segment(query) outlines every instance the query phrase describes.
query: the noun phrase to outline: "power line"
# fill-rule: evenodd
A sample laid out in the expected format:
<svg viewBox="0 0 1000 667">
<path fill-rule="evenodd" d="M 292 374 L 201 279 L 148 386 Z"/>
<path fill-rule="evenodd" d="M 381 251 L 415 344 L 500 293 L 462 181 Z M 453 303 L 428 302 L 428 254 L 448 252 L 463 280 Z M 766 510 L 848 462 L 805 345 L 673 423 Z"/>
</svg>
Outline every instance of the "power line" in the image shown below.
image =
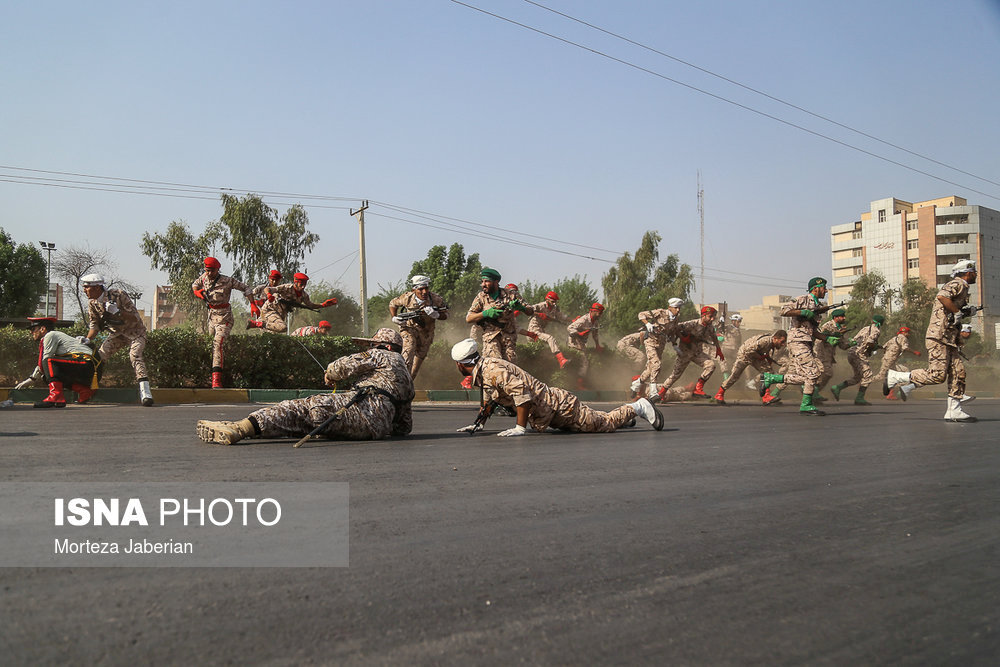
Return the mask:
<svg viewBox="0 0 1000 667">
<path fill-rule="evenodd" d="M 947 179 L 835 138 L 733 100 L 670 77 L 666 75 L 588 46 L 573 41 L 458 0 L 450 0 L 451 2 L 541 35 L 588 52 L 667 81 L 793 128 L 852 150 L 942 182 L 982 195 L 991 199 L 1000 200 L 1000 196 L 994 195 Z"/>
<path fill-rule="evenodd" d="M 707 69 L 624 36 L 565 13 L 546 6 L 533 0 L 522 0 L 527 3 L 628 43 L 729 83 L 801 112 L 906 153 L 960 173 L 1000 187 L 1000 182 L 972 173 L 893 143 L 833 119 L 777 97 L 768 93 Z"/>
</svg>

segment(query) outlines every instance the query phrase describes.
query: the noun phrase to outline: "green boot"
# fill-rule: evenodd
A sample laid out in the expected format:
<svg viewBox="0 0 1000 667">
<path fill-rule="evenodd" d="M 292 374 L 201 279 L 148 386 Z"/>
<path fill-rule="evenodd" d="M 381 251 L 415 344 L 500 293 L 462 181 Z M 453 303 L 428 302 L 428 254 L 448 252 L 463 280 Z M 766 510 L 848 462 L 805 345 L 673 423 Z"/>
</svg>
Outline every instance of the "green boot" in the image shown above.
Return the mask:
<svg viewBox="0 0 1000 667">
<path fill-rule="evenodd" d="M 867 387 L 860 387 L 857 395 L 854 401 L 854 405 L 868 406 L 872 404 L 864 399 Z"/>
<path fill-rule="evenodd" d="M 824 416 L 825 412 L 819 410 L 813 405 L 812 394 L 807 394 L 803 393 L 802 400 L 800 407 L 800 414 L 810 416 Z"/>
<path fill-rule="evenodd" d="M 760 374 L 759 381 L 760 386 L 759 393 L 762 398 L 770 385 L 782 383 L 784 382 L 784 375 L 774 374 L 767 372 Z"/>
<path fill-rule="evenodd" d="M 839 384 L 834 384 L 836 385 L 831 386 L 831 392 L 836 400 L 839 402 L 840 398 L 840 395 L 842 388 Z"/>
<path fill-rule="evenodd" d="M 818 404 L 820 403 L 827 402 L 828 399 L 817 392 L 814 392 L 813 399 L 814 404 Z"/>
</svg>

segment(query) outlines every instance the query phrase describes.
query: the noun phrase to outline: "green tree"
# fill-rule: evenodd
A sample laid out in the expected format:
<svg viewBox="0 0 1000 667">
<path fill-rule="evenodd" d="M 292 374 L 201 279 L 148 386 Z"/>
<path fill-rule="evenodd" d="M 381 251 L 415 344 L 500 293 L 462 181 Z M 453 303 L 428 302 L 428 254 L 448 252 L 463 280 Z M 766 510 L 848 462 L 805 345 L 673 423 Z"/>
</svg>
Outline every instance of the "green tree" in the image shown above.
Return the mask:
<svg viewBox="0 0 1000 667">
<path fill-rule="evenodd" d="M 28 244 L 15 244 L 14 240 L 4 229 L 0 227 L 0 317 L 21 318 L 30 316 L 36 311 L 40 296 L 46 292 L 46 262 L 39 250 Z"/>
<path fill-rule="evenodd" d="M 300 205 L 294 205 L 279 218 L 277 210 L 267 206 L 256 194 L 249 194 L 241 198 L 223 193 L 222 202 L 224 210 L 219 222 L 219 231 L 222 249 L 234 262 L 230 275 L 249 284 L 263 284 L 270 269 L 276 268 L 288 277 L 296 271 L 307 253 L 320 241 L 318 235 L 308 231 L 308 215 Z"/>
<path fill-rule="evenodd" d="M 535 304 L 543 301 L 547 292 L 554 291 L 559 295 L 558 307 L 566 315 L 571 318 L 587 313 L 591 305 L 599 299 L 596 290 L 586 281 L 586 277 L 582 278 L 577 274 L 570 278 L 563 278 L 551 285 L 544 283 L 534 283 L 528 279 L 519 285 L 519 290 L 525 302 L 529 304 Z"/>
<path fill-rule="evenodd" d="M 855 331 L 869 325 L 874 314 L 885 314 L 884 309 L 877 305 L 879 301 L 884 301 L 884 296 L 889 286 L 885 277 L 876 269 L 860 276 L 853 284 L 847 309 L 847 318 L 846 323 L 849 328 Z"/>
<path fill-rule="evenodd" d="M 923 335 L 928 325 L 933 304 L 936 300 L 937 289 L 926 285 L 921 278 L 910 278 L 902 285 L 899 291 L 902 307 L 894 313 L 890 321 L 893 330 L 897 330 L 900 326 L 910 327 L 915 335 L 911 335 L 911 341 L 916 344 L 923 340 Z"/>
<path fill-rule="evenodd" d="M 196 322 L 204 322 L 205 304 L 193 296 L 190 286 L 204 270 L 203 260 L 209 253 L 209 249 L 218 239 L 217 230 L 211 228 L 199 236 L 194 236 L 183 221 L 172 221 L 164 234 L 144 232 L 141 244 L 142 253 L 150 258 L 152 268 L 166 272 L 173 287 L 171 299 Z"/>
<path fill-rule="evenodd" d="M 310 282 L 306 290 L 313 302 L 318 303 L 332 297 L 338 300 L 337 305 L 317 311 L 303 308 L 297 308 L 293 310 L 293 314 L 291 331 L 303 326 L 316 325 L 323 320 L 329 321 L 332 325 L 330 335 L 359 336 L 361 331 L 361 308 L 357 301 L 352 297 L 346 294 L 340 289 L 332 286 L 323 281 Z"/>
<path fill-rule="evenodd" d="M 664 308 L 670 298 L 677 297 L 687 300 L 695 284 L 693 272 L 689 265 L 681 263 L 676 253 L 669 255 L 666 261 L 660 263 L 658 246 L 662 238 L 657 232 L 647 231 L 634 255 L 626 253 L 622 255 L 602 279 L 606 310 L 604 317 L 608 328 L 619 334 L 639 328 L 637 313 L 654 308 Z"/>
<path fill-rule="evenodd" d="M 411 269 L 410 276 L 419 274 L 428 276 L 431 280 L 430 289 L 440 295 L 454 313 L 464 313 L 480 287 L 480 272 L 482 268 L 478 253 L 474 253 L 466 257 L 463 245 L 454 243 L 446 250 L 444 245 L 435 245 L 429 250 L 426 258 L 414 262 Z"/>
<path fill-rule="evenodd" d="M 396 326 L 391 323 L 389 311 L 389 304 L 391 300 L 409 290 L 411 286 L 404 279 L 387 285 L 378 284 L 379 292 L 368 299 L 368 308 L 369 324 L 372 331 L 382 326 Z"/>
</svg>

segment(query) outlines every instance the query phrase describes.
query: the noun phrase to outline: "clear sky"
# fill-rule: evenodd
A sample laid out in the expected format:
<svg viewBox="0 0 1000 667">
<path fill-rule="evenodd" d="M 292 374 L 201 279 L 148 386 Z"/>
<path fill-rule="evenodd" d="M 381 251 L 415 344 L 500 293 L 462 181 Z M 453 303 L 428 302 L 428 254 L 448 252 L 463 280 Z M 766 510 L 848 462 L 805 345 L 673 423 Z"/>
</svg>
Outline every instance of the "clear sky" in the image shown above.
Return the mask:
<svg viewBox="0 0 1000 667">
<path fill-rule="evenodd" d="M 810 276 L 830 274 L 829 226 L 857 220 L 872 200 L 892 196 L 913 202 L 952 194 L 1000 210 L 1000 4 L 996 0 L 810 1 L 539 0 L 543 5 L 970 174 L 926 161 L 521 0 L 467 0 L 469 4 L 584 46 L 588 51 L 447 0 L 328 0 L 321 2 L 7 2 L 0 7 L 0 224 L 17 240 L 110 249 L 124 277 L 148 290 L 165 279 L 138 250 L 141 236 L 181 219 L 197 232 L 221 214 L 217 188 L 348 198 L 267 197 L 282 213 L 289 203 L 304 203 L 321 242 L 304 264 L 310 275 L 358 293 L 357 224 L 346 209 L 372 200 L 366 220 L 369 291 L 402 278 L 431 245 L 460 242 L 511 281 L 551 282 L 580 273 L 600 290 L 600 278 L 620 251 L 634 251 L 646 229 L 661 232 L 661 254 L 675 253 L 698 270 L 700 259 L 697 172 L 705 192 L 705 299 L 746 308 L 767 294 L 800 292 Z M 90 180 L 26 169 L 204 186 L 215 190 L 154 196 L 107 191 L 130 183 L 102 181 L 101 191 L 33 184 L 35 178 Z M 473 222 L 461 232 L 382 204 Z M 788 122 L 949 181 L 945 182 L 792 127 Z M 693 87 L 782 119 L 783 123 L 703 93 Z M 505 243 L 507 239 L 546 246 L 540 249 Z"/>
</svg>

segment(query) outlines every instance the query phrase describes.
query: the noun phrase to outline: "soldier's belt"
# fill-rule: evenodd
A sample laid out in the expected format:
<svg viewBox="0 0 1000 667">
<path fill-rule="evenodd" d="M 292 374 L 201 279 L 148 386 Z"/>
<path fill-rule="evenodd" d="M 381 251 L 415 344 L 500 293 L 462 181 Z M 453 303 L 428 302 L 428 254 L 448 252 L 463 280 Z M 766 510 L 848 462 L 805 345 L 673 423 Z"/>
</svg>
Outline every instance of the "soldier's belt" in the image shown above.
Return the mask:
<svg viewBox="0 0 1000 667">
<path fill-rule="evenodd" d="M 231 304 L 227 303 L 219 304 L 211 304 L 213 303 L 206 304 L 209 309 L 220 309 L 229 308 Z"/>
</svg>

